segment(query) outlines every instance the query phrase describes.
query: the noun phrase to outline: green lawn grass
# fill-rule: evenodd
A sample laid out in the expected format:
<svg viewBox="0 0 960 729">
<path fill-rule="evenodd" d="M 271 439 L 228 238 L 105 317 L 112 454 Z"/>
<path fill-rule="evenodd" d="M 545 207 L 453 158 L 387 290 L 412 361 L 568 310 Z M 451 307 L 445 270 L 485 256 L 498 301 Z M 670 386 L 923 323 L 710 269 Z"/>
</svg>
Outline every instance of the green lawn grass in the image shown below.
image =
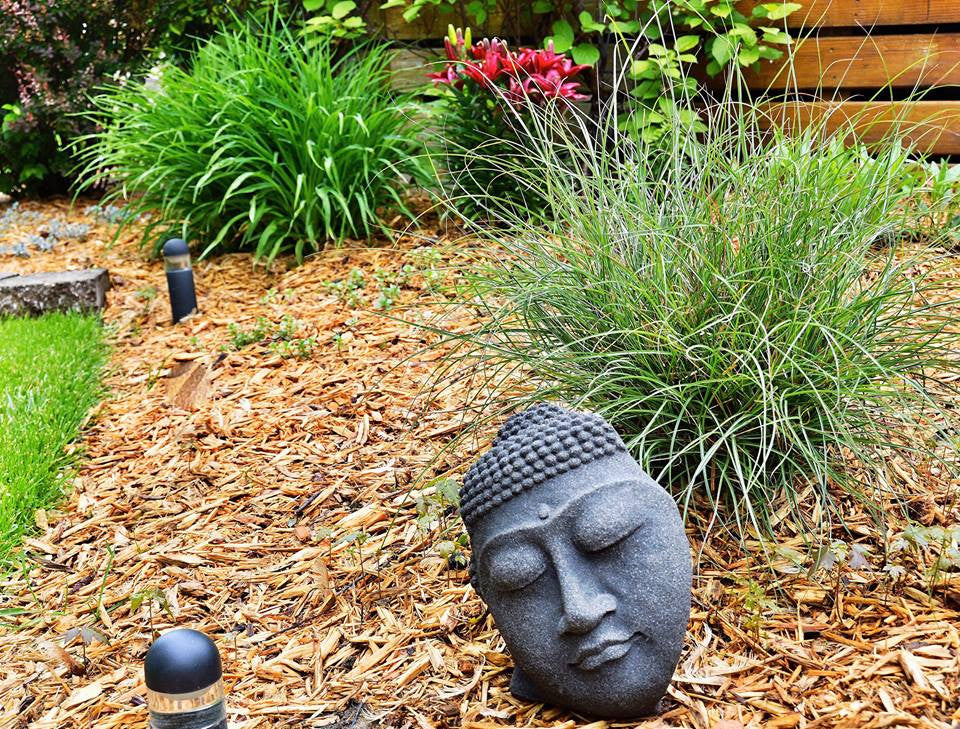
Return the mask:
<svg viewBox="0 0 960 729">
<path fill-rule="evenodd" d="M 83 422 L 100 397 L 100 372 L 107 353 L 99 318 L 74 314 L 52 314 L 33 319 L 0 319 L 0 565 L 7 563 L 12 552 L 33 523 L 35 510 L 55 505 L 63 490 L 63 469 L 71 464 L 72 457 L 66 448 L 78 435 Z"/>
</svg>

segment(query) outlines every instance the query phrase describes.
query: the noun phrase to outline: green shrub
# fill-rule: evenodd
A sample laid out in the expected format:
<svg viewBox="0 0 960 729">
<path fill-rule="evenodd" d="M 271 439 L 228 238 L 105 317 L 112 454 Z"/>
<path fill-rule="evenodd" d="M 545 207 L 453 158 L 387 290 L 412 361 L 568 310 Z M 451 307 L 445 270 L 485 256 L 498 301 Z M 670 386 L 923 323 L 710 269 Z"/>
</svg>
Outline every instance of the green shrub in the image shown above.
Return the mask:
<svg viewBox="0 0 960 729">
<path fill-rule="evenodd" d="M 486 302 L 481 331 L 463 336 L 436 382 L 470 377 L 466 362 L 477 366 L 480 384 L 472 405 L 480 418 L 538 400 L 558 400 L 597 411 L 611 420 L 651 474 L 689 506 L 692 502 L 721 509 L 743 529 L 762 529 L 770 506 L 785 495 L 795 503 L 804 484 L 811 484 L 829 520 L 834 485 L 863 497 L 868 489 L 845 464 L 856 459 L 868 473 L 892 455 L 938 457 L 936 441 L 924 437 L 949 417 L 936 398 L 959 368 L 944 327 L 957 332 L 956 297 L 938 290 L 929 255 L 912 256 L 875 245 L 899 231 L 906 195 L 902 183 L 910 158 L 894 141 L 876 148 L 872 157 L 812 131 L 802 137 L 763 136 L 749 116 L 727 126 L 719 121 L 700 140 L 683 134 L 680 121 L 655 145 L 632 146 L 624 138 L 594 130 L 584 118 L 576 135 L 557 125 L 554 145 L 531 145 L 531 152 L 541 151 L 542 195 L 549 203 L 539 224 L 523 219 L 484 234 L 493 245 L 472 270 L 466 302 Z"/>
<path fill-rule="evenodd" d="M 81 154 L 87 184 L 118 181 L 107 199 L 128 198 L 133 213 L 157 210 L 159 217 L 146 231 L 144 240 L 156 246 L 178 225 L 183 238 L 196 242 L 205 254 L 219 248 L 248 249 L 267 260 L 291 249 L 299 258 L 322 247 L 324 241 L 371 235 L 378 226 L 378 210 L 389 207 L 405 212 L 402 194 L 409 181 L 421 181 L 423 161 L 409 97 L 395 95 L 389 88 L 389 55 L 383 46 L 369 45 L 342 52 L 325 40 L 308 43 L 276 13 L 269 19 L 222 32 L 199 50 L 189 69 L 167 68 L 157 83 L 141 82 L 115 86 L 96 99 L 97 112 L 92 115 L 103 130 Z"/>
</svg>

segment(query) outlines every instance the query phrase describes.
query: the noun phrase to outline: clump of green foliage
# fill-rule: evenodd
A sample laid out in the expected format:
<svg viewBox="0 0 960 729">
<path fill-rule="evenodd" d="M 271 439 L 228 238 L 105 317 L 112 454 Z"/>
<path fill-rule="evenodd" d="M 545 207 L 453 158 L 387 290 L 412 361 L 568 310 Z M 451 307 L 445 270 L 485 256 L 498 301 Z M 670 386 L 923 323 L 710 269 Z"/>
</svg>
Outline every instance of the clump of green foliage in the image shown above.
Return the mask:
<svg viewBox="0 0 960 729">
<path fill-rule="evenodd" d="M 257 258 L 269 260 L 289 251 L 298 257 L 349 237 L 368 237 L 382 227 L 378 214 L 389 208 L 406 213 L 403 196 L 409 185 L 425 179 L 418 132 L 411 120 L 410 98 L 389 88 L 389 53 L 383 45 L 361 45 L 347 51 L 327 40 L 308 42 L 276 12 L 268 19 L 224 30 L 199 50 L 188 68 L 167 67 L 155 83 L 131 82 L 106 88 L 90 117 L 103 129 L 80 148 L 86 184 L 116 181 L 106 200 L 127 199 L 131 214 L 154 209 L 159 213 L 146 229 L 145 240 L 155 247 L 176 227 L 181 237 L 196 242 L 204 255 L 218 249 L 252 250 Z"/>
<path fill-rule="evenodd" d="M 827 522 L 835 515 L 836 487 L 863 498 L 870 490 L 846 464 L 855 459 L 868 470 L 890 449 L 917 461 L 941 457 L 942 442 L 922 434 L 953 421 L 940 396 L 959 369 L 949 331 L 958 327 L 954 296 L 937 281 L 934 254 L 900 254 L 878 245 L 901 229 L 908 193 L 902 183 L 911 160 L 896 138 L 872 148 L 872 155 L 842 145 L 843 130 L 832 138 L 816 128 L 796 137 L 763 132 L 748 107 L 745 114 L 719 121 L 702 135 L 687 134 L 681 122 L 653 145 L 621 133 L 614 120 L 596 127 L 584 116 L 577 127 L 554 125 L 551 145 L 530 145 L 539 153 L 546 208 L 538 219 L 516 218 L 505 227 L 478 232 L 493 244 L 473 268 L 465 302 L 487 302 L 480 331 L 458 336 L 461 344 L 437 377 L 438 383 L 478 376 L 477 418 L 540 400 L 557 400 L 599 412 L 613 423 L 648 471 L 686 505 L 711 508 L 746 530 L 764 531 L 769 506 L 785 497 L 795 505 L 802 486 L 813 484 Z"/>
<path fill-rule="evenodd" d="M 295 357 L 301 359 L 308 359 L 312 356 L 316 343 L 315 337 L 297 337 L 303 323 L 288 315 L 277 322 L 272 322 L 265 317 L 258 317 L 252 328 L 244 328 L 233 322 L 229 323 L 228 330 L 231 348 L 238 351 L 254 344 L 266 343 L 270 352 L 278 355 L 285 359 Z M 225 352 L 229 348 L 224 345 L 222 348 Z"/>
<path fill-rule="evenodd" d="M 52 506 L 62 494 L 64 484 L 63 471 L 73 460 L 66 447 L 78 436 L 81 425 L 100 396 L 99 376 L 106 354 L 99 320 L 93 317 L 70 314 L 51 314 L 35 319 L 0 319 L 0 485 L 0 563 L 5 563 L 33 523 L 35 510 Z"/>
</svg>

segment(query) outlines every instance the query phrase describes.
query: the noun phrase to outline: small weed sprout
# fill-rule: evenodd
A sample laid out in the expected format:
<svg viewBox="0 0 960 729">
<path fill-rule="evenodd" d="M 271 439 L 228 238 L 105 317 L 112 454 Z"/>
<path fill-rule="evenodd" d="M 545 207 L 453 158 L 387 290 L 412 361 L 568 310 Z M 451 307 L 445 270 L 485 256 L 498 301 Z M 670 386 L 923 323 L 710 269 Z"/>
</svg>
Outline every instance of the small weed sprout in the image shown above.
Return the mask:
<svg viewBox="0 0 960 729">
<path fill-rule="evenodd" d="M 926 567 L 925 575 L 929 589 L 933 590 L 944 576 L 960 571 L 960 526 L 925 526 L 913 523 L 892 538 L 889 545 L 889 553 L 894 556 L 906 552 L 913 552 L 922 565 Z M 889 566 L 888 574 L 894 573 L 901 578 L 905 575 L 905 569 Z"/>
<path fill-rule="evenodd" d="M 420 270 L 426 288 L 431 291 L 438 291 L 445 280 L 445 274 L 442 269 L 444 264 L 441 251 L 433 247 L 424 247 L 415 250 L 411 253 L 416 268 Z"/>
<path fill-rule="evenodd" d="M 395 285 L 389 285 L 381 289 L 373 305 L 374 309 L 380 311 L 388 311 L 392 309 L 401 295 L 401 291 L 399 287 Z"/>
<path fill-rule="evenodd" d="M 230 342 L 235 350 L 239 350 L 251 344 L 262 342 L 267 337 L 271 327 L 270 321 L 263 317 L 259 317 L 252 329 L 247 330 L 232 322 L 228 325 L 228 330 L 230 337 Z"/>
<path fill-rule="evenodd" d="M 765 617 L 778 609 L 777 605 L 767 594 L 765 587 L 759 582 L 753 579 L 739 580 L 742 593 L 743 627 L 753 634 L 755 640 L 759 639 L 765 622 Z"/>
<path fill-rule="evenodd" d="M 359 305 L 360 301 L 360 295 L 365 286 L 365 277 L 361 270 L 354 268 L 345 279 L 327 284 L 327 288 L 341 300 L 351 307 L 355 307 Z"/>
</svg>

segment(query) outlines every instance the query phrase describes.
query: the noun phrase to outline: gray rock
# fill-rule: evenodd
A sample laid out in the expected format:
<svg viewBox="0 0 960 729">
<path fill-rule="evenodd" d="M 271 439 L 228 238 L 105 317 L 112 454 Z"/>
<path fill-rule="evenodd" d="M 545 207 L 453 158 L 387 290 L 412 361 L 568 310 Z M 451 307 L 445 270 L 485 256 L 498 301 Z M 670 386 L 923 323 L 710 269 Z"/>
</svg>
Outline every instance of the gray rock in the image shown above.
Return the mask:
<svg viewBox="0 0 960 729">
<path fill-rule="evenodd" d="M 10 272 L 0 271 L 0 280 L 1 280 L 17 276 L 18 274 Z"/>
<path fill-rule="evenodd" d="M 632 458 L 614 429 L 597 415 L 577 413 L 550 405 L 539 405 L 506 421 L 492 447 L 468 472 L 461 491 L 461 511 L 473 548 L 472 579 L 490 610 L 516 663 L 510 691 L 521 699 L 552 704 L 601 718 L 633 718 L 653 713 L 670 683 L 683 645 L 691 604 L 691 554 L 676 502 Z"/>
<path fill-rule="evenodd" d="M 101 311 L 105 304 L 105 295 L 109 287 L 109 276 L 106 269 L 99 268 L 90 270 L 34 274 L 4 278 L 0 282 L 0 315 L 36 315 L 51 311 Z"/>
</svg>

